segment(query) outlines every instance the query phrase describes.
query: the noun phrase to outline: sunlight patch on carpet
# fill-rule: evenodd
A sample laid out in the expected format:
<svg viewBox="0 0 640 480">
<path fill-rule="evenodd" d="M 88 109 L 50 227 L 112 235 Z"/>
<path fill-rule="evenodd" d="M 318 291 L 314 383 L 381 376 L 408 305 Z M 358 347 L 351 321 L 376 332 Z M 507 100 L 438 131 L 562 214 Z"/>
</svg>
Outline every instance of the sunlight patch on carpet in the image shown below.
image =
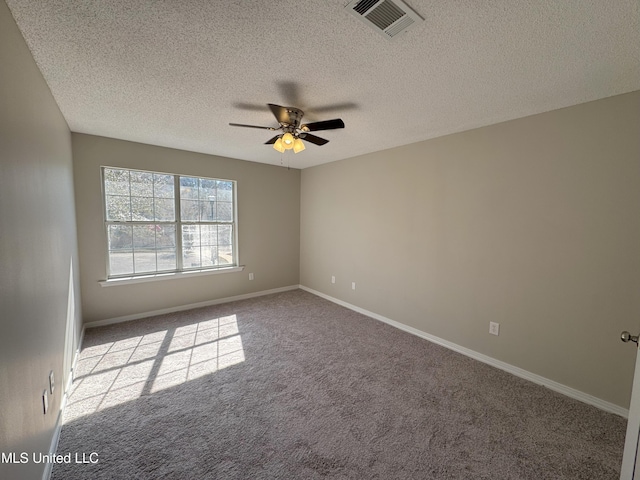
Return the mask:
<svg viewBox="0 0 640 480">
<path fill-rule="evenodd" d="M 76 373 L 65 413 L 65 422 L 134 400 L 142 396 L 152 394 L 216 372 L 245 361 L 243 346 L 235 314 L 151 333 L 85 348 L 76 368 Z"/>
</svg>

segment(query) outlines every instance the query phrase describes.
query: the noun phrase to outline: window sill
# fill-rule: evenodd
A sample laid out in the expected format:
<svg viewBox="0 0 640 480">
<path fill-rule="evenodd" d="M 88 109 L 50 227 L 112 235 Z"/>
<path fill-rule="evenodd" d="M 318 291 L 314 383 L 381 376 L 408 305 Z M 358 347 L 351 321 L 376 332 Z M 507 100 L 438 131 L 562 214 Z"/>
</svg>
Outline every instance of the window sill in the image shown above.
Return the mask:
<svg viewBox="0 0 640 480">
<path fill-rule="evenodd" d="M 106 287 L 140 283 L 144 283 L 156 281 L 169 280 L 181 278 L 188 278 L 198 276 L 213 275 L 238 272 L 243 271 L 245 267 L 243 266 L 235 266 L 237 267 L 232 267 L 213 269 L 207 269 L 179 272 L 161 273 L 149 275 L 130 277 L 126 277 L 103 280 L 98 282 L 102 287 Z"/>
</svg>

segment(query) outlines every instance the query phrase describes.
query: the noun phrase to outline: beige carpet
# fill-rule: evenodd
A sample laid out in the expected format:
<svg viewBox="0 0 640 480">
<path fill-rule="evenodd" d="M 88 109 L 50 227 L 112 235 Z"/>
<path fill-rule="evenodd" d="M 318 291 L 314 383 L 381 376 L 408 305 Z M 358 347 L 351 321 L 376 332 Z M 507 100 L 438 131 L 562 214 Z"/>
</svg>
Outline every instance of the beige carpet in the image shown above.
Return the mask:
<svg viewBox="0 0 640 480">
<path fill-rule="evenodd" d="M 55 464 L 52 479 L 375 479 L 618 479 L 622 454 L 626 421 L 341 307 L 300 290 L 87 330 L 58 448 L 58 454 L 84 455 L 98 463 Z"/>
</svg>

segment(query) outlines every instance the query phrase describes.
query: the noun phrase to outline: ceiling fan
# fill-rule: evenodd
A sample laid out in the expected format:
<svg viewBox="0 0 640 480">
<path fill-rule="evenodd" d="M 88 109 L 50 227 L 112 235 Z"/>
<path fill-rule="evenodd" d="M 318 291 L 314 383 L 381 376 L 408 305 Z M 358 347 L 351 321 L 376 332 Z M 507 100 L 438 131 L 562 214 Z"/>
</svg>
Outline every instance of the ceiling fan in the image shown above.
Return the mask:
<svg viewBox="0 0 640 480">
<path fill-rule="evenodd" d="M 272 131 L 282 130 L 283 133 L 279 134 L 269 140 L 264 144 L 272 144 L 274 149 L 282 153 L 286 150 L 293 149 L 296 154 L 306 148 L 302 140 L 321 146 L 327 144 L 328 140 L 309 133 L 307 132 L 344 128 L 346 124 L 340 119 L 335 119 L 301 124 L 302 118 L 304 114 L 302 110 L 292 107 L 285 107 L 273 104 L 267 104 L 279 123 L 279 127 L 270 127 L 233 123 L 228 124 L 232 126 L 264 129 Z"/>
</svg>

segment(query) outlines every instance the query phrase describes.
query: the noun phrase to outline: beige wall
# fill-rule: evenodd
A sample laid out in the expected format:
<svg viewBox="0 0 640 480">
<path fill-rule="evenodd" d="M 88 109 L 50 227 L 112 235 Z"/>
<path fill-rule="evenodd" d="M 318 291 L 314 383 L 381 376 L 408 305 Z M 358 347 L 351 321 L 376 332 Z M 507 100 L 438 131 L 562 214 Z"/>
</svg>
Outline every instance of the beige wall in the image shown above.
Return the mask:
<svg viewBox="0 0 640 480">
<path fill-rule="evenodd" d="M 299 221 L 300 171 L 274 166 L 74 133 L 72 137 L 77 210 L 83 311 L 84 321 L 88 322 L 114 318 L 299 284 Z M 236 180 L 238 205 L 239 262 L 247 267 L 242 272 L 184 278 L 118 286 L 101 287 L 98 282 L 106 278 L 106 239 L 102 206 L 100 166 L 111 166 Z M 255 274 L 255 280 L 249 281 L 249 272 Z"/>
<path fill-rule="evenodd" d="M 622 329 L 638 333 L 640 324 L 640 92 L 628 94 L 303 170 L 301 193 L 301 284 L 316 290 L 613 403 L 628 407 L 635 351 L 619 342 Z M 500 337 L 488 335 L 489 321 L 501 323 Z M 336 275 L 336 285 L 330 284 L 330 275 Z M 357 282 L 357 290 L 351 290 L 351 281 Z"/>
<path fill-rule="evenodd" d="M 73 195 L 71 137 L 69 130 L 5 3 L 0 1 L 0 354 L 0 452 L 48 453 L 52 440 L 72 355 L 79 339 L 81 320 L 78 299 L 77 247 Z M 0 478 L 41 478 L 46 465 L 30 462 L 23 465 L 0 464 Z M 41 393 L 48 387 L 48 373 L 53 371 L 58 383 L 49 401 L 49 412 L 43 415 Z"/>
</svg>

